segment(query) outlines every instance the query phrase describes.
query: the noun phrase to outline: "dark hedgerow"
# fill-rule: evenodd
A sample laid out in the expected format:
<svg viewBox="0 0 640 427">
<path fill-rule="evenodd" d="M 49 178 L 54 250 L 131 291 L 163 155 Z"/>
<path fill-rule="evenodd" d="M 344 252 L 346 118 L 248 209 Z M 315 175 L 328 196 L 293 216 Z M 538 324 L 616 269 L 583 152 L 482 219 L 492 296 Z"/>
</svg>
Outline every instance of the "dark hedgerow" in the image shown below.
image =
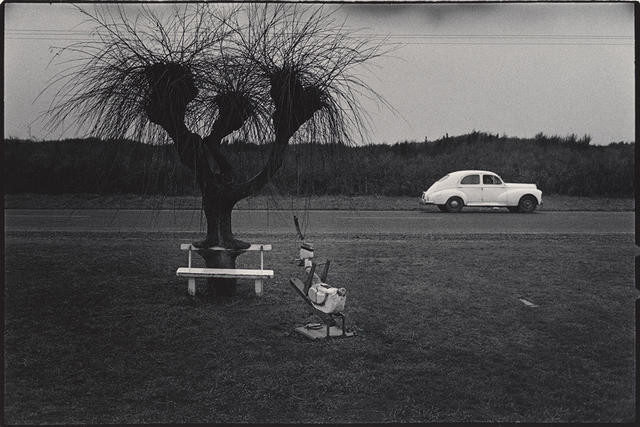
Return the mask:
<svg viewBox="0 0 640 427">
<path fill-rule="evenodd" d="M 540 136 L 534 140 L 514 138 L 503 139 L 494 135 L 487 135 L 484 143 L 466 144 L 466 135 L 428 142 L 404 142 L 393 145 L 342 146 L 330 144 L 317 146 L 297 145 L 285 154 L 284 165 L 273 181 L 275 193 L 285 195 L 360 195 L 415 196 L 436 180 L 453 170 L 462 169 L 471 158 L 479 168 L 493 170 L 509 182 L 536 182 L 545 194 L 594 197 L 633 197 L 634 144 L 620 142 L 602 146 L 575 147 L 558 137 L 558 142 L 545 142 L 556 138 Z M 179 163 L 171 146 L 154 146 L 131 142 L 126 144 L 93 139 L 38 142 L 11 140 L 5 141 L 5 192 L 10 193 L 123 193 L 169 195 L 193 195 L 197 193 L 190 171 Z M 221 147 L 232 161 L 251 169 L 257 168 L 268 155 L 268 146 L 249 143 L 236 139 Z"/>
</svg>

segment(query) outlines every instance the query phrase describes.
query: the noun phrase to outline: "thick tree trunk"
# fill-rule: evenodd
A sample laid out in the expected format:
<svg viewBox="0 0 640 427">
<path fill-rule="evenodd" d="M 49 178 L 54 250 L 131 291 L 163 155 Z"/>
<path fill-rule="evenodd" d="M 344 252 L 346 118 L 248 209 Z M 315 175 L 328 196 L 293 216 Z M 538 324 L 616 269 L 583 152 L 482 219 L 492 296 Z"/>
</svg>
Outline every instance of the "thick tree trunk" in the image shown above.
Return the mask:
<svg viewBox="0 0 640 427">
<path fill-rule="evenodd" d="M 232 166 L 220 151 L 220 143 L 224 137 L 241 128 L 252 112 L 252 104 L 244 93 L 232 91 L 219 94 L 214 98 L 219 111 L 210 135 L 204 138 L 190 131 L 185 124 L 185 113 L 188 105 L 198 94 L 191 72 L 187 67 L 176 63 L 159 63 L 147 67 L 147 76 L 150 86 L 150 94 L 145 109 L 150 121 L 163 127 L 175 143 L 181 161 L 194 172 L 202 194 L 203 209 L 207 220 L 207 237 L 202 241 L 193 243 L 209 268 L 236 268 L 236 258 L 248 248 L 250 244 L 234 239 L 231 227 L 231 213 L 236 202 L 258 192 L 275 174 L 283 163 L 284 155 L 290 139 L 300 126 L 312 117 L 314 113 L 323 107 L 323 94 L 316 87 L 304 87 L 299 76 L 294 69 L 284 68 L 270 77 L 270 94 L 276 106 L 272 116 L 275 133 L 275 138 L 269 158 L 261 171 L 244 183 L 234 183 Z M 209 284 L 220 294 L 232 294 L 235 290 L 235 280 L 210 279 Z M 228 250 L 212 251 L 207 248 L 218 246 Z"/>
<path fill-rule="evenodd" d="M 199 248 L 198 253 L 205 261 L 205 265 L 209 268 L 223 268 L 234 269 L 236 265 L 236 258 L 248 248 L 250 244 L 234 238 L 231 223 L 232 211 L 236 201 L 221 194 L 211 182 L 201 185 L 203 209 L 207 224 L 207 235 L 203 241 L 194 242 L 193 245 Z M 209 288 L 217 294 L 229 296 L 234 294 L 236 289 L 236 279 L 208 279 Z M 228 249 L 224 251 L 207 249 L 214 246 L 222 247 Z"/>
<path fill-rule="evenodd" d="M 236 259 L 250 244 L 233 238 L 231 218 L 233 207 L 243 197 L 233 190 L 229 181 L 230 170 L 222 170 L 218 173 L 214 173 L 215 165 L 221 163 L 225 166 L 224 158 L 214 158 L 218 153 L 215 148 L 210 151 L 203 143 L 199 136 L 190 132 L 184 129 L 180 132 L 175 132 L 171 135 L 175 143 L 182 162 L 194 171 L 202 196 L 202 205 L 207 225 L 207 233 L 204 240 L 193 242 L 194 247 L 200 248 L 197 252 L 205 261 L 206 267 L 234 269 L 236 265 Z M 236 288 L 236 279 L 208 279 L 209 289 L 219 295 L 234 295 Z M 214 246 L 221 247 L 228 249 L 224 251 L 207 249 Z"/>
</svg>

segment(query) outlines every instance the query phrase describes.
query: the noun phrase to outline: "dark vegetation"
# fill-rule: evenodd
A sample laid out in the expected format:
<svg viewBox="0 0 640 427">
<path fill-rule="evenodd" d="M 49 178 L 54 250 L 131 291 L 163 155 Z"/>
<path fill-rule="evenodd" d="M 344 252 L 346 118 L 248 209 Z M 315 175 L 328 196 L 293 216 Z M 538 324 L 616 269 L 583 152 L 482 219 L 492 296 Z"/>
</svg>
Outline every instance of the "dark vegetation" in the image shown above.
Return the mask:
<svg viewBox="0 0 640 427">
<path fill-rule="evenodd" d="M 287 195 L 360 195 L 415 196 L 436 180 L 455 169 L 486 169 L 499 173 L 507 182 L 534 182 L 545 193 L 575 196 L 616 197 L 633 197 L 634 144 L 621 142 L 602 146 L 591 145 L 589 137 L 577 138 L 574 134 L 566 137 L 538 135 L 531 139 L 526 139 L 475 132 L 469 134 L 425 142 L 404 142 L 388 145 L 347 146 L 335 144 L 296 144 L 287 152 L 283 167 L 275 177 L 273 184 L 278 191 Z M 143 144 L 131 141 L 104 141 L 96 139 L 73 139 L 39 142 L 10 139 L 4 143 L 4 180 L 6 193 L 37 193 L 48 194 L 71 193 L 195 195 L 199 193 L 193 174 L 180 163 L 172 146 Z M 222 148 L 229 158 L 250 174 L 268 159 L 267 147 L 235 140 L 224 144 Z"/>
</svg>

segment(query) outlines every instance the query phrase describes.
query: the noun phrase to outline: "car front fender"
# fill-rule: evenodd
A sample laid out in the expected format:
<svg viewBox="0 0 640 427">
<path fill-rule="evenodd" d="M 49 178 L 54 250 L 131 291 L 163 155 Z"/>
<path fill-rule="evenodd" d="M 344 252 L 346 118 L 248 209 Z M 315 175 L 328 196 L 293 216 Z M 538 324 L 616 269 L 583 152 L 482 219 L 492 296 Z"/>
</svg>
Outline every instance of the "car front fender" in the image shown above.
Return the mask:
<svg viewBox="0 0 640 427">
<path fill-rule="evenodd" d="M 535 197 L 538 204 L 542 204 L 542 193 L 539 189 L 525 188 L 517 188 L 508 190 L 506 195 L 507 201 L 508 206 L 517 206 L 521 198 L 526 195 L 531 195 Z"/>
</svg>

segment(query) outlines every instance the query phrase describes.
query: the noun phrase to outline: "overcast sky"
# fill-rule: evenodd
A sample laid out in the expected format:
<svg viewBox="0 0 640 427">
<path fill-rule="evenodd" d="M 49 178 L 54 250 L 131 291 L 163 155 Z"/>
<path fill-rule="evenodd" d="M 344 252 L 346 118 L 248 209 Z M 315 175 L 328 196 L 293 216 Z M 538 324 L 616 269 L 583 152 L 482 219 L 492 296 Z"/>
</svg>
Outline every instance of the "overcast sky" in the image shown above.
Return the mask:
<svg viewBox="0 0 640 427">
<path fill-rule="evenodd" d="M 343 4 L 338 13 L 346 18 L 346 25 L 373 39 L 387 36 L 397 47 L 390 56 L 378 60 L 368 81 L 398 112 L 392 112 L 373 102 L 365 102 L 373 123 L 370 129 L 370 142 L 377 143 L 441 138 L 444 134 L 459 135 L 475 130 L 530 138 L 537 133 L 591 135 L 595 144 L 634 140 L 634 50 L 633 3 L 517 4 L 387 4 Z M 48 107 L 49 96 L 35 100 L 50 78 L 62 69 L 54 64 L 48 65 L 54 53 L 52 47 L 65 45 L 78 38 L 89 37 L 85 27 L 78 26 L 82 19 L 69 4 L 34 4 L 14 3 L 5 5 L 5 137 L 48 139 L 62 136 L 44 131 L 37 116 Z M 64 136 L 73 137 L 74 133 L 70 131 Z"/>
</svg>

